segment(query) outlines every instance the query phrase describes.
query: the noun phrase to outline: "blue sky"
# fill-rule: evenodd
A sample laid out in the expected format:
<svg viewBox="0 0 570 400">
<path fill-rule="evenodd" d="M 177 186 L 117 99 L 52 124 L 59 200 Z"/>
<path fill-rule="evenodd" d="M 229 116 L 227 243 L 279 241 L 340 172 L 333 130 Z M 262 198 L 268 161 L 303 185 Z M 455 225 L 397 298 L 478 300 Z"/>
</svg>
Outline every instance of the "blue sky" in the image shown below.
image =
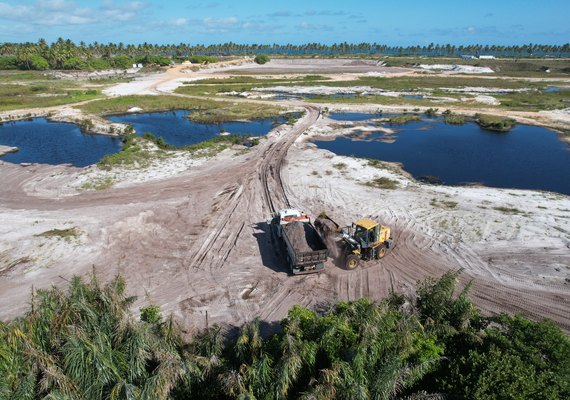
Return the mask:
<svg viewBox="0 0 570 400">
<path fill-rule="evenodd" d="M 195 1 L 149 0 L 126 1 L 114 0 L 93 1 L 75 0 L 12 0 L 8 2 L 0 0 L 0 42 L 36 41 L 42 37 L 51 42 L 61 37 L 84 42 L 165 43 L 222 43 L 231 41 L 239 43 L 289 43 L 298 44 L 310 42 L 332 43 L 344 41 L 356 43 L 365 41 L 394 45 L 404 45 L 437 43 L 466 44 L 480 43 L 489 44 L 561 44 L 570 42 L 570 0 L 469 0 L 452 0 L 363 1 L 313 0 L 261 1 L 247 0 L 231 1 L 199 0 Z"/>
</svg>

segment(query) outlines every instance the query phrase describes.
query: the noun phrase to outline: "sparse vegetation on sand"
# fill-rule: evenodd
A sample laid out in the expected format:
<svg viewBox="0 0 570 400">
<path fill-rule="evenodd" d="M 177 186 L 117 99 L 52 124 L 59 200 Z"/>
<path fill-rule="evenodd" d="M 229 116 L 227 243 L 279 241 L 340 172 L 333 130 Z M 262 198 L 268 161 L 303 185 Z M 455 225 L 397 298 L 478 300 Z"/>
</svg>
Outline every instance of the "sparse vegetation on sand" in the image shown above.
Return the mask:
<svg viewBox="0 0 570 400">
<path fill-rule="evenodd" d="M 439 200 L 434 198 L 430 201 L 430 205 L 434 207 L 451 209 L 455 209 L 457 207 L 458 203 L 458 202 L 453 201 L 449 200 Z"/>
<path fill-rule="evenodd" d="M 372 180 L 367 182 L 366 185 L 372 187 L 382 189 L 395 189 L 399 187 L 399 182 L 395 180 L 385 177 L 377 177 Z"/>
<path fill-rule="evenodd" d="M 124 136 L 122 149 L 117 153 L 107 155 L 100 160 L 97 164 L 99 168 L 107 171 L 117 167 L 129 169 L 143 169 L 149 167 L 155 159 L 164 159 L 168 157 L 165 151 L 153 145 L 151 140 L 135 136 L 134 134 Z"/>
<path fill-rule="evenodd" d="M 524 213 L 522 211 L 516 208 L 503 206 L 499 206 L 497 207 L 493 207 L 494 210 L 507 214 L 512 214 L 516 215 Z"/>
<path fill-rule="evenodd" d="M 80 234 L 79 230 L 75 227 L 70 228 L 60 229 L 52 229 L 36 235 L 34 236 L 40 237 L 51 238 L 55 238 L 69 240 L 78 237 Z"/>
</svg>

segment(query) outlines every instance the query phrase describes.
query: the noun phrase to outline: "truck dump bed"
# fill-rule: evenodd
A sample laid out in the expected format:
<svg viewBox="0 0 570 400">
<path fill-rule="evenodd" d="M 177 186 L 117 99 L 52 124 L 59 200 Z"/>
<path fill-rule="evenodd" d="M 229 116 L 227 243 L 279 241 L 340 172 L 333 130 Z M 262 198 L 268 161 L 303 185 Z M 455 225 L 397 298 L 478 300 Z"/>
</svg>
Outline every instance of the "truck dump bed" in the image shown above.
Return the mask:
<svg viewBox="0 0 570 400">
<path fill-rule="evenodd" d="M 327 257 L 327 247 L 317 232 L 313 225 L 309 222 L 305 222 L 295 221 L 282 226 L 284 238 L 288 248 L 292 269 L 295 274 L 300 273 L 315 272 L 323 268 Z"/>
<path fill-rule="evenodd" d="M 327 249 L 314 227 L 310 223 L 298 222 L 292 222 L 283 226 L 283 228 L 293 248 L 297 252 L 307 252 L 325 250 Z"/>
</svg>

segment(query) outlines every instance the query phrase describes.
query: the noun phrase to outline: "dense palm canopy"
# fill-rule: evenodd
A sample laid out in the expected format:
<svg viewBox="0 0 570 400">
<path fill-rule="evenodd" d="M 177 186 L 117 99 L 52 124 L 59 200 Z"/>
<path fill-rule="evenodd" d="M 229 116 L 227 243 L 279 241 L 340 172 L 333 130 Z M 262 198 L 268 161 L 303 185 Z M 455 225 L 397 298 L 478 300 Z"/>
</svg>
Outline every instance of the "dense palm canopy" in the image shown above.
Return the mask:
<svg viewBox="0 0 570 400">
<path fill-rule="evenodd" d="M 157 44 L 143 43 L 138 45 L 119 43 L 101 43 L 95 42 L 88 44 L 81 42 L 77 44 L 68 39 L 61 38 L 50 44 L 41 38 L 35 43 L 0 43 L 0 69 L 16 68 L 41 70 L 50 68 L 55 69 L 82 69 L 129 68 L 134 62 L 167 65 L 172 58 L 181 60 L 194 56 L 239 56 L 260 54 L 291 55 L 353 55 L 357 54 L 372 55 L 384 54 L 409 55 L 449 56 L 489 54 L 518 57 L 539 56 L 566 57 L 570 56 L 570 44 L 558 45 L 543 45 L 535 44 L 506 46 L 500 45 L 483 45 L 479 44 L 469 45 L 433 44 L 418 46 L 389 46 L 377 43 L 337 43 L 329 45 L 318 43 L 309 43 L 300 45 L 286 44 L 246 44 L 228 43 L 207 45 L 195 44 Z M 199 58 L 197 62 L 213 62 L 213 58 Z"/>
<path fill-rule="evenodd" d="M 126 294 L 124 282 L 120 276 L 103 286 L 93 276 L 88 283 L 76 277 L 70 283 L 67 292 L 55 288 L 33 292 L 29 312 L 22 318 L 0 325 L 0 398 L 9 399 L 303 399 L 490 398 L 568 398 L 570 394 L 570 340 L 551 322 L 536 323 L 522 318 L 503 315 L 493 318 L 482 318 L 468 298 L 469 285 L 456 294 L 458 271 L 420 283 L 416 296 L 409 298 L 394 294 L 382 302 L 363 300 L 333 304 L 316 311 L 294 306 L 276 333 L 262 335 L 263 321 L 251 320 L 232 333 L 217 325 L 190 336 L 183 335 L 172 318 L 162 319 L 156 306 L 142 307 L 140 320 L 129 311 L 135 299 Z"/>
</svg>

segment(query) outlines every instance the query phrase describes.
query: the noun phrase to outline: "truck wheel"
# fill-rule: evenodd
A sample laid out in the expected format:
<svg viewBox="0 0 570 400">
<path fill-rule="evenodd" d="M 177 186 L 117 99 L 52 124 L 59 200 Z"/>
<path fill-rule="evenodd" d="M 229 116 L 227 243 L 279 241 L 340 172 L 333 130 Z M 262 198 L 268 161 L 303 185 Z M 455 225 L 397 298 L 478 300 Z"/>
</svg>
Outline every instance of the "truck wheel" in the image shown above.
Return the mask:
<svg viewBox="0 0 570 400">
<path fill-rule="evenodd" d="M 359 255 L 354 254 L 350 254 L 346 256 L 344 265 L 346 270 L 352 270 L 358 267 L 360 259 Z"/>
<path fill-rule="evenodd" d="M 387 252 L 387 248 L 384 246 L 382 246 L 378 248 L 377 253 L 376 255 L 377 259 L 381 259 L 385 256 Z"/>
</svg>

